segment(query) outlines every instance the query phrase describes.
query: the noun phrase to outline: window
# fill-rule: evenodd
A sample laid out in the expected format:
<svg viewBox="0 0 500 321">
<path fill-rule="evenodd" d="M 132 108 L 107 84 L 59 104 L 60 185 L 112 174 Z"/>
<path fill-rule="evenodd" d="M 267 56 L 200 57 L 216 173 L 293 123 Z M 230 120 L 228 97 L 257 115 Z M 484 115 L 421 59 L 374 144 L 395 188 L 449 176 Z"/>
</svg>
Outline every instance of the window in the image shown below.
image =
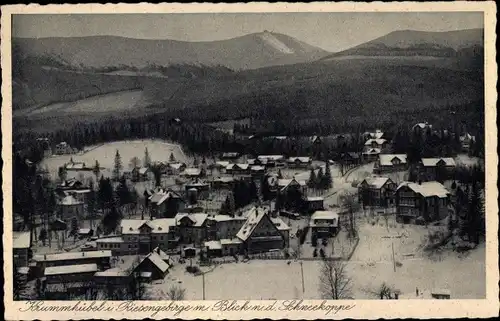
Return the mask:
<svg viewBox="0 0 500 321">
<path fill-rule="evenodd" d="M 132 247 L 131 243 L 130 245 L 129 243 L 128 248 L 131 249 Z"/>
<path fill-rule="evenodd" d="M 164 240 L 164 236 L 160 236 L 160 240 L 163 241 Z"/>
</svg>

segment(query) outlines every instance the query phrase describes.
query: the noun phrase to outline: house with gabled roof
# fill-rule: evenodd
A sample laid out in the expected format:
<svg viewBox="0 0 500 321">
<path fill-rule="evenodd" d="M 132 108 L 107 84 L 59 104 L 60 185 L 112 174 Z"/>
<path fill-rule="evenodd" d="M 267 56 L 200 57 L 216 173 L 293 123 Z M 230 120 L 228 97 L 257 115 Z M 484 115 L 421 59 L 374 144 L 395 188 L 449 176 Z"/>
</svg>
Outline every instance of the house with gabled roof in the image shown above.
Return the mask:
<svg viewBox="0 0 500 321">
<path fill-rule="evenodd" d="M 406 223 L 429 222 L 443 219 L 448 215 L 449 211 L 448 207 L 449 203 L 450 193 L 443 185 L 438 182 L 423 182 L 419 181 L 418 183 L 410 182 L 402 182 L 397 188 L 395 193 L 396 207 L 396 218 L 398 222 Z"/>
<path fill-rule="evenodd" d="M 141 273 L 146 273 L 151 274 L 151 279 L 154 280 L 163 279 L 167 274 L 171 266 L 163 260 L 159 254 L 155 252 L 151 252 L 141 260 L 141 262 L 134 268 L 133 272 L 143 274 Z"/>
<path fill-rule="evenodd" d="M 238 163 L 236 164 L 228 164 L 225 169 L 227 174 L 239 175 L 244 174 L 242 175 L 249 174 L 250 174 L 250 164 L 246 163 Z"/>
<path fill-rule="evenodd" d="M 294 168 L 307 168 L 311 165 L 312 161 L 311 157 L 305 156 L 303 157 L 290 157 L 287 159 L 287 163 L 289 167 Z"/>
<path fill-rule="evenodd" d="M 185 206 L 185 202 L 183 198 L 177 193 L 170 189 L 166 190 L 159 188 L 149 197 L 149 204 L 151 216 L 157 218 L 171 218 L 175 216 L 178 212 L 183 210 Z"/>
<path fill-rule="evenodd" d="M 377 160 L 380 153 L 381 153 L 381 149 L 379 148 L 366 148 L 364 152 L 362 153 L 362 157 L 364 162 L 373 162 Z"/>
<path fill-rule="evenodd" d="M 379 154 L 374 166 L 374 173 L 380 174 L 383 173 L 394 172 L 399 171 L 403 171 L 408 169 L 407 154 Z"/>
<path fill-rule="evenodd" d="M 419 179 L 425 181 L 443 181 L 447 179 L 453 170 L 456 166 L 454 159 L 450 157 L 436 157 L 434 158 L 422 158 L 420 162 L 418 167 L 419 175 Z"/>
<path fill-rule="evenodd" d="M 250 254 L 253 253 L 259 253 L 277 249 L 283 249 L 288 247 L 288 237 L 290 228 L 278 217 L 271 218 L 270 210 L 256 207 L 251 210 L 248 213 L 247 219 L 238 232 L 236 237 L 241 240 L 243 251 Z"/>
<path fill-rule="evenodd" d="M 190 244 L 193 243 L 197 245 L 202 244 L 203 240 L 205 240 L 207 236 L 207 226 L 206 222 L 209 214 L 203 213 L 178 213 L 175 217 L 178 234 L 180 238 L 179 242 L 186 244 Z"/>
<path fill-rule="evenodd" d="M 364 178 L 364 180 L 358 185 L 358 192 L 359 202 L 366 206 L 379 206 L 386 207 L 393 204 L 394 198 L 394 193 L 397 186 L 390 178 L 387 177 L 375 176 Z"/>
</svg>

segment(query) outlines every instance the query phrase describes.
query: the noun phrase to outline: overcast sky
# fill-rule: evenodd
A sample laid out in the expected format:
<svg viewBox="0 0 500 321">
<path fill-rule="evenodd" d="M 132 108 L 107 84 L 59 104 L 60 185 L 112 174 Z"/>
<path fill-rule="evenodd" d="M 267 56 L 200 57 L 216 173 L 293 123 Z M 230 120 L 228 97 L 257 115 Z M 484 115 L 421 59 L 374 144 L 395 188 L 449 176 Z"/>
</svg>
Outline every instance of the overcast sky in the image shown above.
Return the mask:
<svg viewBox="0 0 500 321">
<path fill-rule="evenodd" d="M 329 51 L 339 51 L 376 38 L 396 30 L 444 31 L 477 28 L 483 28 L 483 14 L 467 12 L 423 13 L 396 13 L 255 13 L 235 14 L 231 13 L 209 14 L 202 13 L 197 14 L 88 14 L 56 15 L 52 14 L 20 15 L 13 16 L 13 37 L 61 37 L 103 35 L 113 35 L 133 38 L 154 39 L 169 39 L 189 41 L 207 41 L 227 39 L 265 30 L 286 34 Z"/>
</svg>

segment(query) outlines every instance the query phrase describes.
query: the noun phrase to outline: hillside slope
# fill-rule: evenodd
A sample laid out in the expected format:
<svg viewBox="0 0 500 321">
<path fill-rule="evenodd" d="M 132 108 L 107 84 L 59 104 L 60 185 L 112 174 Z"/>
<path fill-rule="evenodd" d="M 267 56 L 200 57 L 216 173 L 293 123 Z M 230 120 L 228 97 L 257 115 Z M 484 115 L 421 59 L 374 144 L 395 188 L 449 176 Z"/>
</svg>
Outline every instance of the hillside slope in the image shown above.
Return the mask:
<svg viewBox="0 0 500 321">
<path fill-rule="evenodd" d="M 214 66 L 221 65 L 235 70 L 246 69 L 252 69 L 276 65 L 282 65 L 313 61 L 327 55 L 325 50 L 309 45 L 290 36 L 265 31 L 226 40 L 206 42 L 189 42 L 170 40 L 153 40 L 135 39 L 112 36 L 98 36 L 67 38 L 47 38 L 33 39 L 23 38 L 13 39 L 13 47 L 14 59 L 22 60 L 31 57 L 38 57 L 57 65 L 76 68 L 107 68 L 112 66 L 126 68 L 142 68 L 153 65 L 166 66 L 174 64 L 188 64 Z"/>
<path fill-rule="evenodd" d="M 443 32 L 429 32 L 409 30 L 396 31 L 349 49 L 323 57 L 325 60 L 338 57 L 349 56 L 422 56 L 445 57 L 451 57 L 472 56 L 483 48 L 483 29 L 469 29 L 467 30 L 462 30 Z"/>
</svg>

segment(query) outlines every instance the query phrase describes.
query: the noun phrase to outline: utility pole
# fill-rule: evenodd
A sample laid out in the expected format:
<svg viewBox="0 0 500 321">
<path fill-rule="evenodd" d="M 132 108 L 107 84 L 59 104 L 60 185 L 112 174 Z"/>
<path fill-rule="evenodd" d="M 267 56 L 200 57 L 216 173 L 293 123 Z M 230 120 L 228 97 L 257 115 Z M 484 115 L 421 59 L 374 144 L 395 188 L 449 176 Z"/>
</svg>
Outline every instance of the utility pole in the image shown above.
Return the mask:
<svg viewBox="0 0 500 321">
<path fill-rule="evenodd" d="M 395 257 L 394 251 L 393 240 L 391 240 L 392 254 L 393 262 L 393 266 L 394 272 L 396 272 L 396 268 Z"/>
<path fill-rule="evenodd" d="M 202 273 L 203 290 L 203 300 L 205 300 L 205 273 Z"/>
<path fill-rule="evenodd" d="M 304 275 L 303 274 L 303 263 L 304 262 L 300 261 L 301 273 L 302 286 L 303 294 L 305 293 Z"/>
</svg>

